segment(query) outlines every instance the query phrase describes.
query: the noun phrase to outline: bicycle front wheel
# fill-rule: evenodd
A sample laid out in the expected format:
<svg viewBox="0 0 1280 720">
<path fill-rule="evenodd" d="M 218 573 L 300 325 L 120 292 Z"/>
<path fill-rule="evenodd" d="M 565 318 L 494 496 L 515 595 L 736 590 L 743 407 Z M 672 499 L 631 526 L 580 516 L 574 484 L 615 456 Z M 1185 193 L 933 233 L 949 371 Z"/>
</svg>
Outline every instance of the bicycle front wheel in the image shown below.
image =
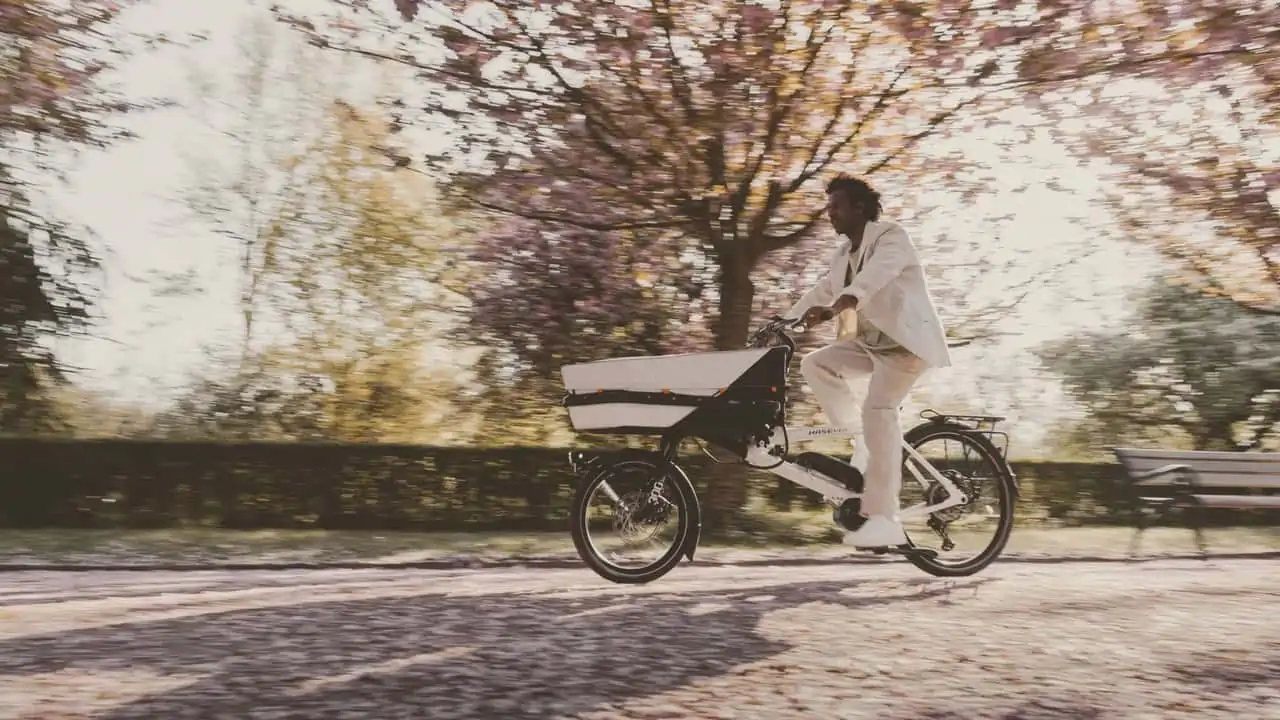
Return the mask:
<svg viewBox="0 0 1280 720">
<path fill-rule="evenodd" d="M 914 546 L 936 552 L 936 557 L 913 554 L 907 558 L 925 572 L 938 577 L 958 577 L 976 574 L 998 558 L 1008 541 L 1013 525 L 1017 492 L 1012 472 L 1000 453 L 986 436 L 959 425 L 929 423 L 915 428 L 904 438 L 931 466 L 961 489 L 969 502 L 927 515 L 904 519 L 904 529 Z M 947 497 L 947 491 L 925 467 L 904 452 L 902 506 L 904 510 L 939 503 Z"/>
<path fill-rule="evenodd" d="M 616 583 L 647 583 L 662 577 L 679 563 L 691 540 L 698 514 L 695 489 L 678 467 L 658 455 L 635 453 L 601 467 L 578 488 L 572 510 L 572 537 L 580 558 L 599 576 Z"/>
</svg>

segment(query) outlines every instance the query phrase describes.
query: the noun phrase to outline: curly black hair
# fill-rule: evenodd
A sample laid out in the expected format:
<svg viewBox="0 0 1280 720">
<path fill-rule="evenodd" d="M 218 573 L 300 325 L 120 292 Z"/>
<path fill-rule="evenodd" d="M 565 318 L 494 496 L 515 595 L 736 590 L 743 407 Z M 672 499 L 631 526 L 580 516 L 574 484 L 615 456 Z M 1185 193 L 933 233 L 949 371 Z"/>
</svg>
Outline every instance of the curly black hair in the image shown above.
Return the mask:
<svg viewBox="0 0 1280 720">
<path fill-rule="evenodd" d="M 882 209 L 880 193 L 864 180 L 842 172 L 829 182 L 826 189 L 827 194 L 839 191 L 847 193 L 854 198 L 862 201 L 866 209 L 867 220 L 877 221 Z"/>
</svg>

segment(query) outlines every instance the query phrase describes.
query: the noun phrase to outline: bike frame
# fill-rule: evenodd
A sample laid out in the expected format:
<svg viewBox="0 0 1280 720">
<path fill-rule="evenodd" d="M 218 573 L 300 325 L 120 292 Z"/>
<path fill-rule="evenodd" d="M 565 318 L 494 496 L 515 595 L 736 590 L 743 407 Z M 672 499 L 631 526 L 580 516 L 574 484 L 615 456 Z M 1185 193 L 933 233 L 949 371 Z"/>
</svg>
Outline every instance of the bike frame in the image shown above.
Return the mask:
<svg viewBox="0 0 1280 720">
<path fill-rule="evenodd" d="M 744 459 L 749 467 L 770 472 L 796 484 L 818 493 L 830 504 L 837 506 L 850 499 L 861 498 L 862 494 L 848 489 L 842 484 L 823 474 L 782 458 L 782 454 L 793 446 L 822 438 L 851 438 L 854 434 L 849 428 L 830 425 L 789 427 L 785 426 L 773 430 L 768 440 L 747 447 Z M 907 456 L 904 464 L 909 474 L 927 491 L 933 480 L 947 490 L 947 499 L 932 505 L 922 502 L 900 511 L 900 520 L 912 520 L 967 503 L 969 499 L 949 478 L 941 473 L 912 447 L 904 438 L 901 445 Z M 779 318 L 757 331 L 748 343 L 748 347 L 758 347 L 755 340 L 763 333 L 772 333 L 781 338 L 789 349 L 788 365 L 796 350 L 796 344 L 782 329 L 797 327 L 798 321 Z M 605 480 L 600 487 L 612 501 L 620 502 L 619 495 Z"/>
<path fill-rule="evenodd" d="M 822 474 L 771 454 L 768 448 L 757 445 L 749 449 L 745 459 L 752 467 L 770 472 L 796 484 L 821 494 L 830 503 L 838 505 L 848 499 L 861 498 L 862 494 L 851 491 Z M 930 505 L 922 502 L 900 511 L 900 520 L 914 520 L 968 502 L 967 497 L 949 478 L 941 473 L 903 439 L 902 446 L 907 455 L 906 468 L 924 490 L 931 484 L 925 476 L 945 487 L 948 495 L 942 502 Z M 822 438 L 850 438 L 854 433 L 845 427 L 825 425 L 821 426 L 805 426 L 775 430 L 767 445 L 781 448 Z"/>
</svg>

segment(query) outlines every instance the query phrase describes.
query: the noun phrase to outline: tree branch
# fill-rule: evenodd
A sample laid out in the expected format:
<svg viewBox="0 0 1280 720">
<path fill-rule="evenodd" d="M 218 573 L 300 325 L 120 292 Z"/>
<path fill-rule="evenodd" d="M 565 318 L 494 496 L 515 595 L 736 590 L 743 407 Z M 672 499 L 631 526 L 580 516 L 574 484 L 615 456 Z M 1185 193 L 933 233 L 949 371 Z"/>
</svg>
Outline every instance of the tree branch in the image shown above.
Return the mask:
<svg viewBox="0 0 1280 720">
<path fill-rule="evenodd" d="M 684 110 L 687 124 L 694 125 L 697 118 L 697 113 L 693 105 L 690 85 L 686 71 L 683 65 L 679 60 L 674 48 L 673 33 L 674 25 L 672 16 L 670 0 L 661 0 L 664 9 L 659 14 L 657 10 L 657 0 L 651 0 L 650 4 L 656 23 L 663 31 L 669 57 L 667 72 L 673 91 L 673 95 Z"/>
<path fill-rule="evenodd" d="M 1219 57 L 1256 54 L 1256 51 L 1241 47 L 1218 50 L 1164 53 L 1140 58 L 1132 58 L 1094 67 L 1085 67 L 1078 70 L 1051 76 L 1025 79 L 1016 79 L 993 85 L 992 89 L 1026 88 L 1072 81 L 1099 75 L 1130 72 L 1154 64 L 1181 61 L 1185 62 L 1212 57 Z"/>
<path fill-rule="evenodd" d="M 871 175 L 888 165 L 924 138 L 934 133 L 941 124 L 952 117 L 961 110 L 980 101 L 986 94 L 981 94 L 965 100 L 948 110 L 939 113 L 929 120 L 925 129 L 911 136 L 893 152 L 865 171 L 865 175 Z"/>
<path fill-rule="evenodd" d="M 809 155 L 801 171 L 788 187 L 789 191 L 794 192 L 806 182 L 829 166 L 841 150 L 860 135 L 864 127 L 887 106 L 890 99 L 899 99 L 910 91 L 908 90 L 897 91 L 897 85 L 906 75 L 911 67 L 909 63 L 904 63 L 885 89 L 878 96 L 875 105 L 860 117 L 851 131 L 833 147 L 828 150 L 823 160 L 814 164 L 823 143 L 842 116 L 840 113 L 834 114 L 815 143 L 811 147 Z"/>
<path fill-rule="evenodd" d="M 766 235 L 762 242 L 766 253 L 782 249 L 802 240 L 807 236 L 825 215 L 825 211 L 813 213 L 806 219 L 797 223 L 788 223 L 796 228 L 783 234 L 774 234 Z"/>
<path fill-rule="evenodd" d="M 749 161 L 733 201 L 734 211 L 740 214 L 745 207 L 751 188 L 769 153 L 773 151 L 778 134 L 784 120 L 793 113 L 797 102 L 808 88 L 807 78 L 830 38 L 832 30 L 823 33 L 813 32 L 806 41 L 805 47 L 807 55 L 794 81 L 799 86 L 781 101 L 778 91 L 783 78 L 789 78 L 790 72 L 775 73 L 774 98 L 763 140 L 763 147 L 753 163 Z M 839 102 L 831 119 L 818 137 L 818 147 L 843 115 L 845 103 Z M 839 21 L 847 8 L 847 4 L 838 10 L 835 20 Z M 850 71 L 846 73 L 846 82 L 850 77 L 856 65 L 851 64 Z M 863 34 L 863 43 L 858 52 L 865 47 L 867 35 Z M 789 186 L 785 192 L 793 192 L 795 188 Z M 816 17 L 822 17 L 819 9 Z M 789 12 L 790 2 L 785 7 Z"/>
<path fill-rule="evenodd" d="M 688 224 L 688 220 L 643 220 L 608 223 L 596 223 L 574 219 L 561 214 L 539 212 L 531 210 L 500 205 L 469 196 L 467 201 L 478 207 L 505 215 L 569 226 L 599 232 L 609 232 L 627 230 L 681 227 Z"/>
<path fill-rule="evenodd" d="M 352 46 L 335 44 L 322 37 L 312 36 L 309 41 L 317 47 L 360 56 L 373 60 L 394 63 L 432 74 L 437 74 L 459 80 L 477 89 L 498 91 L 508 93 L 518 93 L 527 95 L 531 99 L 546 98 L 546 92 L 536 88 L 496 84 L 478 77 L 439 66 L 424 64 L 409 56 L 398 56 Z"/>
</svg>

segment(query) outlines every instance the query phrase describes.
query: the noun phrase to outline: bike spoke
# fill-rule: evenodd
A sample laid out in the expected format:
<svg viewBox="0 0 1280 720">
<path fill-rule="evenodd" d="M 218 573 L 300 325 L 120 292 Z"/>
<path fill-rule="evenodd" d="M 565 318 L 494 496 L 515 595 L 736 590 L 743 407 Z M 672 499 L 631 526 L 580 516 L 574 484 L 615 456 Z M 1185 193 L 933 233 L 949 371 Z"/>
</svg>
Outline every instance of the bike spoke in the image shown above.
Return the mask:
<svg viewBox="0 0 1280 720">
<path fill-rule="evenodd" d="M 997 480 L 999 470 L 989 458 L 961 439 L 943 436 L 928 439 L 915 448 L 921 456 L 963 494 L 968 497 L 968 502 L 937 510 L 952 494 L 924 468 L 916 469 L 918 462 L 911 458 L 904 464 L 912 475 L 929 481 L 928 487 L 920 488 L 917 483 L 904 483 L 902 500 L 904 528 L 915 546 L 937 551 L 939 564 L 960 564 L 969 561 L 989 548 L 999 530 L 1002 504 L 1010 500 L 1001 497 L 1001 485 Z"/>
<path fill-rule="evenodd" d="M 616 567 L 624 569 L 645 567 L 664 555 L 674 543 L 679 519 L 678 509 L 666 491 L 655 487 L 655 478 L 643 471 L 618 472 L 606 480 L 601 480 L 592 492 L 587 505 L 587 540 L 599 556 Z"/>
</svg>

